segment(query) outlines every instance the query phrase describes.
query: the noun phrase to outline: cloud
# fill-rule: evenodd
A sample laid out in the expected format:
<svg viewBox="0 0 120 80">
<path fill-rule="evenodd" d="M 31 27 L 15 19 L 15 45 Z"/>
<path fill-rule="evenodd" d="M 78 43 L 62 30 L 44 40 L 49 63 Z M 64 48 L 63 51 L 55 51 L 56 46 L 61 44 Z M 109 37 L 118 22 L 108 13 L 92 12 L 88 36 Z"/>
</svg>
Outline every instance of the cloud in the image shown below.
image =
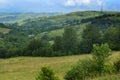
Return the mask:
<svg viewBox="0 0 120 80">
<path fill-rule="evenodd" d="M 8 0 L 0 0 L 0 4 L 4 4 L 8 3 Z"/>
<path fill-rule="evenodd" d="M 32 3 L 33 2 L 34 3 L 43 1 L 41 0 L 24 0 L 24 1 Z"/>
<path fill-rule="evenodd" d="M 104 9 L 105 10 L 119 10 L 120 12 L 119 5 L 120 5 L 119 0 L 113 1 L 115 0 L 0 0 L 0 12 L 70 12 L 82 10 L 100 10 L 102 5 Z"/>
<path fill-rule="evenodd" d="M 76 4 L 76 2 L 72 0 L 68 0 L 64 3 L 66 7 L 67 6 L 75 6 Z"/>
<path fill-rule="evenodd" d="M 0 5 L 6 5 L 10 2 L 8 0 L 0 0 Z"/>
<path fill-rule="evenodd" d="M 0 9 L 7 7 L 9 5 L 10 5 L 8 0 L 0 0 Z"/>
<path fill-rule="evenodd" d="M 104 2 L 101 0 L 65 0 L 67 1 L 63 4 L 66 6 L 84 6 L 82 5 L 87 6 L 94 4 L 98 5 L 99 6 Z"/>
<path fill-rule="evenodd" d="M 104 3 L 103 2 L 102 0 L 96 0 L 98 5 L 100 6 Z"/>
</svg>

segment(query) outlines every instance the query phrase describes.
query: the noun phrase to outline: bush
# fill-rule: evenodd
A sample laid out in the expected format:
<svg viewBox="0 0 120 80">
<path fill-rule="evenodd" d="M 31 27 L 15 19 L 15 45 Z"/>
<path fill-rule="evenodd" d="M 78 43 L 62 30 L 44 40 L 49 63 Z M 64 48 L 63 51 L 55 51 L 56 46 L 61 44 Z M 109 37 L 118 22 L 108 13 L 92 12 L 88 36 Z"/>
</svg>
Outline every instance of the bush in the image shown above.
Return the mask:
<svg viewBox="0 0 120 80">
<path fill-rule="evenodd" d="M 120 58 L 119 60 L 114 63 L 114 64 L 116 71 L 116 72 L 120 72 Z"/>
<path fill-rule="evenodd" d="M 52 56 L 53 51 L 50 44 L 48 42 L 41 40 L 32 40 L 27 47 L 25 51 L 25 55 L 28 56 Z"/>
<path fill-rule="evenodd" d="M 6 58 L 6 56 L 7 50 L 4 48 L 0 48 L 0 58 Z"/>
<path fill-rule="evenodd" d="M 58 77 L 56 77 L 53 71 L 51 71 L 53 70 L 48 67 L 43 67 L 42 66 L 41 71 L 38 75 L 36 79 L 37 80 L 59 80 Z"/>
<path fill-rule="evenodd" d="M 104 67 L 102 73 L 106 73 L 111 74 L 114 72 L 115 72 L 115 67 L 112 65 L 104 65 Z"/>
<path fill-rule="evenodd" d="M 52 55 L 53 56 L 58 56 L 56 57 L 61 56 L 65 56 L 70 54 L 60 51 L 54 51 Z"/>
<path fill-rule="evenodd" d="M 19 54 L 19 49 L 17 48 L 10 48 L 12 49 L 8 49 L 7 54 L 6 56 L 9 57 L 15 57 L 19 56 L 20 52 Z"/>
<path fill-rule="evenodd" d="M 103 45 L 98 46 L 100 45 L 94 45 L 93 48 L 92 57 L 93 55 L 92 59 L 93 58 L 92 60 L 83 60 L 78 63 L 74 68 L 73 66 L 73 69 L 66 73 L 68 74 L 65 75 L 65 79 L 68 80 L 84 80 L 90 77 L 93 77 L 98 76 L 102 74 L 108 73 L 112 73 L 114 71 L 114 67 L 107 65 L 104 64 L 107 62 L 109 56 L 111 55 L 110 52 L 111 51 L 108 45 L 106 44 L 101 44 Z"/>
<path fill-rule="evenodd" d="M 98 71 L 101 73 L 104 68 L 105 63 L 108 61 L 109 57 L 111 54 L 110 52 L 111 50 L 108 45 L 109 44 L 104 44 L 100 45 L 93 45 L 93 49 L 92 56 L 93 54 L 93 59 L 98 67 Z"/>
<path fill-rule="evenodd" d="M 68 74 L 65 75 L 65 79 L 68 80 L 84 80 L 89 77 L 94 77 L 98 75 L 98 73 L 96 69 L 96 65 L 95 65 L 93 60 L 81 60 L 83 61 L 79 61 L 77 65 L 72 68 L 73 69 L 66 73 Z"/>
<path fill-rule="evenodd" d="M 42 47 L 42 48 L 34 50 L 33 52 L 32 50 L 32 56 L 43 56 L 41 57 L 46 56 L 44 57 L 48 56 L 51 57 L 53 53 L 53 52 L 52 48 L 48 47 Z"/>
</svg>

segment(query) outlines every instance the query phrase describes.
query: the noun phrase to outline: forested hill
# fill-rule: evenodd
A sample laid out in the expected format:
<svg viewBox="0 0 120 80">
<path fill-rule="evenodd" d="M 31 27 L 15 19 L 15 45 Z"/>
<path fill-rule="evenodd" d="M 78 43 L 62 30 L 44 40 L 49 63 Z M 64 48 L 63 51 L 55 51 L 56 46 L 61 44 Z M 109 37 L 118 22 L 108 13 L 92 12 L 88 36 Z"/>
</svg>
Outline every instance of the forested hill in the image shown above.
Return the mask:
<svg viewBox="0 0 120 80">
<path fill-rule="evenodd" d="M 110 27 L 118 27 L 120 23 L 120 13 L 115 13 L 111 14 L 106 14 L 99 16 L 90 18 L 84 19 L 80 22 L 84 23 L 91 22 L 91 25 L 99 28 L 103 30 L 105 30 Z"/>
<path fill-rule="evenodd" d="M 11 25 L 13 27 L 19 29 L 20 33 L 21 33 L 21 32 L 26 34 L 27 32 L 27 35 L 31 34 L 35 34 L 38 39 L 38 37 L 42 38 L 40 37 L 44 37 L 48 36 L 46 37 L 51 40 L 52 39 L 56 36 L 58 36 L 62 34 L 63 33 L 63 29 L 66 27 L 74 27 L 78 28 L 75 30 L 79 33 L 77 34 L 81 34 L 83 30 L 87 24 L 90 24 L 101 29 L 102 30 L 106 30 L 107 28 L 115 25 L 116 27 L 116 24 L 120 23 L 120 19 L 119 12 L 106 12 L 90 11 L 84 11 L 82 12 L 74 12 L 62 15 L 47 17 L 43 17 L 31 19 L 29 19 L 15 23 Z"/>
<path fill-rule="evenodd" d="M 16 44 L 20 43 L 21 45 L 21 41 L 24 40 L 24 42 L 28 41 L 29 36 L 34 36 L 34 38 L 41 39 L 41 38 L 49 41 L 53 41 L 56 36 L 61 36 L 63 34 L 65 26 L 66 27 L 73 27 L 75 28 L 80 40 L 81 38 L 82 31 L 87 27 L 85 26 L 89 24 L 99 28 L 102 30 L 106 30 L 108 27 L 115 26 L 117 27 L 120 22 L 120 13 L 118 12 L 106 12 L 90 11 L 84 11 L 82 12 L 73 12 L 71 13 L 48 17 L 44 17 L 32 18 L 21 21 L 15 22 L 17 23 L 12 23 L 5 25 L 4 29 L 3 26 L 0 26 L 1 28 L 0 33 L 4 33 L 3 30 L 7 33 L 9 34 L 5 35 L 4 34 L 4 38 L 1 42 L 6 41 L 5 39 L 12 38 L 18 39 L 16 43 Z M 11 43 L 8 39 L 7 44 L 8 42 Z M 9 20 L 9 18 L 6 19 Z M 1 25 L 3 25 L 2 23 Z"/>
<path fill-rule="evenodd" d="M 109 14 L 107 13 L 111 14 L 116 12 L 105 12 L 103 13 L 95 11 L 86 11 L 84 12 L 76 12 L 70 13 L 63 15 L 55 16 L 47 17 L 43 17 L 31 19 L 23 20 L 25 21 L 20 21 L 12 25 L 13 26 L 15 27 L 18 26 L 20 27 L 28 30 L 29 29 L 35 29 L 33 30 L 37 29 L 37 31 L 39 27 L 40 31 L 44 32 L 45 31 L 49 31 L 53 30 L 60 29 L 67 26 L 77 26 L 81 25 L 81 21 L 82 19 L 93 18 L 97 16 L 100 16 L 104 14 Z"/>
</svg>

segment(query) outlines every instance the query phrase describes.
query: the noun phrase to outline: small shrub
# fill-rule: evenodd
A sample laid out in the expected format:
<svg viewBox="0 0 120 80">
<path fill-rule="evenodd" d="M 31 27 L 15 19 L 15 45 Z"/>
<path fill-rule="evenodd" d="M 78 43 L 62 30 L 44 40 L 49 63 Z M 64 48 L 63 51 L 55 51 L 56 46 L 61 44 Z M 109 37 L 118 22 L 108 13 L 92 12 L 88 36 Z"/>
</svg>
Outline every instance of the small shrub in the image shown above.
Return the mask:
<svg viewBox="0 0 120 80">
<path fill-rule="evenodd" d="M 38 75 L 36 79 L 37 80 L 59 80 L 58 77 L 56 77 L 53 71 L 51 71 L 53 70 L 48 67 L 43 67 L 42 66 L 41 71 Z"/>
<path fill-rule="evenodd" d="M 3 48 L 1 49 L 0 47 L 0 58 L 6 58 L 7 49 Z"/>
<path fill-rule="evenodd" d="M 15 57 L 19 56 L 19 53 L 17 48 L 10 48 L 12 49 L 8 49 L 7 54 L 6 53 L 7 57 L 11 58 L 9 57 Z"/>
<path fill-rule="evenodd" d="M 37 49 L 33 51 L 32 52 L 32 56 L 50 56 L 48 57 L 52 56 L 53 51 L 52 48 L 48 47 L 42 47 L 44 48 Z"/>
<path fill-rule="evenodd" d="M 51 55 L 54 56 L 63 56 L 65 54 L 61 54 L 63 53 L 59 51 L 53 51 L 55 52 Z"/>
<path fill-rule="evenodd" d="M 104 73 L 113 74 L 111 73 L 115 72 L 115 67 L 112 65 L 104 65 L 103 72 Z"/>
<path fill-rule="evenodd" d="M 114 64 L 116 71 L 116 72 L 120 72 L 120 58 L 119 60 L 114 63 Z"/>
</svg>

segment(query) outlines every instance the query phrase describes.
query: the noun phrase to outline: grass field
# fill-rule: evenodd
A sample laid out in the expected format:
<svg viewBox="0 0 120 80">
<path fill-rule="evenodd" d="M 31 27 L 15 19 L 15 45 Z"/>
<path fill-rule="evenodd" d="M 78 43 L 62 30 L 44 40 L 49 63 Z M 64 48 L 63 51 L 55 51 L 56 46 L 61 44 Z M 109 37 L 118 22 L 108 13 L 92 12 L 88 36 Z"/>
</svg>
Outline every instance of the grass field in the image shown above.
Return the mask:
<svg viewBox="0 0 120 80">
<path fill-rule="evenodd" d="M 59 76 L 60 79 L 63 80 L 63 77 L 68 70 L 71 69 L 72 66 L 80 59 L 86 59 L 91 57 L 91 55 L 75 55 L 77 56 L 72 56 L 58 57 L 54 57 L 50 58 L 46 57 L 19 57 L 7 59 L 0 59 L 0 80 L 35 80 L 35 78 L 37 74 L 40 70 L 41 67 L 44 66 L 49 66 L 53 69 L 57 76 Z M 120 80 L 120 76 L 119 74 L 117 75 L 110 75 L 98 78 L 92 79 L 95 80 Z M 111 61 L 112 62 L 116 60 L 118 59 L 116 58 L 120 56 L 120 52 L 111 52 L 114 54 L 110 57 L 112 58 Z"/>
<path fill-rule="evenodd" d="M 62 36 L 62 35 L 64 31 L 64 29 L 57 29 L 59 30 L 55 30 L 48 32 L 44 32 L 37 35 L 36 38 L 40 38 L 44 36 L 45 35 L 46 35 L 52 38 L 58 36 Z"/>
<path fill-rule="evenodd" d="M 0 32 L 4 34 L 6 34 L 10 32 L 10 29 L 4 28 L 0 28 Z"/>
</svg>

